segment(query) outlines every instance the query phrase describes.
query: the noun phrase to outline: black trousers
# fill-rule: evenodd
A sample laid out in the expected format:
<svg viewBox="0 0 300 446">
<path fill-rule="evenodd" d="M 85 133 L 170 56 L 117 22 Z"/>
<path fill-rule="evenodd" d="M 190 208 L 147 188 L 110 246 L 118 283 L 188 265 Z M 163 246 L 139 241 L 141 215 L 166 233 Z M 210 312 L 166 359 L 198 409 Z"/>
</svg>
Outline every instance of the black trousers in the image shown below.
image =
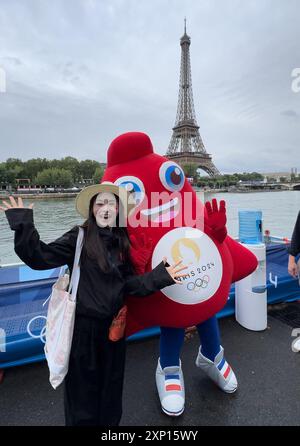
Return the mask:
<svg viewBox="0 0 300 446">
<path fill-rule="evenodd" d="M 122 413 L 122 397 L 124 374 L 126 344 L 124 339 L 114 342 L 108 340 L 108 331 L 112 320 L 99 320 L 76 315 L 72 345 L 70 356 L 68 373 L 65 379 L 64 398 L 66 426 L 73 426 L 87 425 L 94 426 L 118 426 Z"/>
</svg>

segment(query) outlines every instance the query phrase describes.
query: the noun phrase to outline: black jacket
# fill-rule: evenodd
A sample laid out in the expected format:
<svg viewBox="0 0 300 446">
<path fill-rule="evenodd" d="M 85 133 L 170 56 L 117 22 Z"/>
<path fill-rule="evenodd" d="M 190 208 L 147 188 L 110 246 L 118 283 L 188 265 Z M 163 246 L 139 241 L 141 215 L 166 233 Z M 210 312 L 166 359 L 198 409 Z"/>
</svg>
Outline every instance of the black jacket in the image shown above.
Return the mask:
<svg viewBox="0 0 300 446">
<path fill-rule="evenodd" d="M 99 228 L 99 236 L 103 238 L 106 247 L 111 268 L 111 272 L 107 273 L 102 272 L 97 263 L 84 254 L 84 247 L 83 245 L 80 263 L 80 278 L 78 288 L 76 314 L 99 318 L 109 318 L 115 316 L 123 304 L 124 295 L 146 296 L 160 289 L 175 283 L 162 262 L 150 272 L 139 276 L 131 274 L 126 266 L 119 259 L 119 249 L 113 232 L 106 228 Z M 33 269 L 40 270 L 49 269 L 65 265 L 72 271 L 78 232 L 78 226 L 76 226 L 51 243 L 47 244 L 41 241 L 33 221 L 33 210 L 28 208 L 13 208 L 5 211 L 11 229 L 15 231 L 14 245 L 16 253 L 24 263 Z"/>
<path fill-rule="evenodd" d="M 289 250 L 289 254 L 290 254 L 293 256 L 297 256 L 300 252 L 300 213 L 299 211 L 298 215 L 293 232 L 290 246 Z"/>
</svg>

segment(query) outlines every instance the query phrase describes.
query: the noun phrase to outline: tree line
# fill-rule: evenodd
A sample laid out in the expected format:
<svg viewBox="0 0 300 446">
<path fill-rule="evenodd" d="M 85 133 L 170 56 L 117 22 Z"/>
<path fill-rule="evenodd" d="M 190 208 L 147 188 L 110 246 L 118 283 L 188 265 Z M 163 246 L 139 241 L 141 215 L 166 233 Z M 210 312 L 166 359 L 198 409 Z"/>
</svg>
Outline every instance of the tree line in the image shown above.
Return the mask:
<svg viewBox="0 0 300 446">
<path fill-rule="evenodd" d="M 32 185 L 42 185 L 68 187 L 82 183 L 84 179 L 92 179 L 92 183 L 98 183 L 102 178 L 104 170 L 104 166 L 100 163 L 96 161 L 87 159 L 87 160 L 80 161 L 73 157 L 70 156 L 60 159 L 47 160 L 46 158 L 36 158 L 26 161 L 16 158 L 9 158 L 4 162 L 0 162 L 0 183 L 5 184 L 10 184 L 15 188 L 17 185 L 17 179 L 29 179 Z"/>
<path fill-rule="evenodd" d="M 99 183 L 104 173 L 104 163 L 100 163 L 94 160 L 84 160 L 80 161 L 73 157 L 69 156 L 61 159 L 57 159 L 49 160 L 45 158 L 36 158 L 25 161 L 17 158 L 9 158 L 4 162 L 0 162 L 0 184 L 11 184 L 13 187 L 17 187 L 17 179 L 29 179 L 32 185 L 36 185 L 59 186 L 67 188 L 76 185 L 83 184 L 85 179 L 91 179 L 94 184 Z M 219 175 L 214 177 L 202 176 L 196 166 L 191 164 L 182 165 L 186 177 L 193 178 L 193 184 L 199 187 L 227 187 L 232 185 L 236 185 L 239 181 L 252 181 L 263 180 L 263 175 L 256 172 L 250 172 Z"/>
<path fill-rule="evenodd" d="M 201 176 L 196 166 L 192 164 L 187 164 L 182 166 L 186 177 L 193 179 L 193 184 L 199 187 L 206 187 L 204 186 L 212 187 L 216 186 L 221 188 L 230 186 L 235 185 L 240 181 L 260 181 L 264 179 L 263 175 L 257 172 L 247 172 L 241 173 L 227 174 L 217 175 L 213 177 L 207 176 Z"/>
</svg>

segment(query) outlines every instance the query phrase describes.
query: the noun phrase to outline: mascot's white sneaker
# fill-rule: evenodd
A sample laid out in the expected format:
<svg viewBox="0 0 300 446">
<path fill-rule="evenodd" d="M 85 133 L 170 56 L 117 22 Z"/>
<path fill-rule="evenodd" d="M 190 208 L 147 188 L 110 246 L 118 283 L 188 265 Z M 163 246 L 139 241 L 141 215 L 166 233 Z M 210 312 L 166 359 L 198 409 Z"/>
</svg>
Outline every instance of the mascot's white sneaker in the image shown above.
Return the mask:
<svg viewBox="0 0 300 446">
<path fill-rule="evenodd" d="M 236 377 L 232 369 L 225 359 L 224 356 L 224 350 L 222 346 L 220 351 L 215 358 L 214 362 L 205 357 L 201 352 L 201 346 L 200 346 L 198 355 L 196 361 L 196 365 L 204 371 L 223 391 L 228 393 L 232 393 L 236 391 L 238 386 Z"/>
<path fill-rule="evenodd" d="M 162 369 L 160 364 L 160 360 L 159 358 L 156 373 L 156 383 L 162 409 L 167 415 L 174 416 L 178 416 L 182 414 L 184 410 L 185 399 L 184 382 L 183 375 L 180 361 L 180 366 L 172 366 L 166 367 Z"/>
</svg>

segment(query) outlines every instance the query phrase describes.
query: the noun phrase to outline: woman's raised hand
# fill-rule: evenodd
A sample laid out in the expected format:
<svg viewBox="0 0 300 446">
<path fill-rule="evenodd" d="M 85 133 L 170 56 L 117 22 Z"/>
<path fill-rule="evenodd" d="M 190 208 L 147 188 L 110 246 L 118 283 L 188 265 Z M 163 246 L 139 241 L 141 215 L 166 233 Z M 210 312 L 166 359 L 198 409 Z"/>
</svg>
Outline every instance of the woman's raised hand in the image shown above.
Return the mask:
<svg viewBox="0 0 300 446">
<path fill-rule="evenodd" d="M 21 197 L 18 197 L 18 203 L 13 196 L 9 196 L 10 202 L 9 204 L 6 200 L 2 200 L 2 203 L 7 207 L 0 206 L 0 210 L 7 211 L 5 210 L 16 208 L 25 208 L 23 201 Z M 32 203 L 27 207 L 30 209 L 32 209 L 34 205 L 34 203 Z"/>
<path fill-rule="evenodd" d="M 168 267 L 166 267 L 166 269 L 173 279 L 175 283 L 179 284 L 183 284 L 182 283 L 178 278 L 185 277 L 189 275 L 187 273 L 179 274 L 178 273 L 183 270 L 188 268 L 189 267 L 185 265 L 181 265 L 181 264 L 183 260 L 179 260 L 179 261 L 172 265 Z M 167 260 L 167 259 L 165 256 L 163 259 L 164 264 L 166 264 Z"/>
</svg>

